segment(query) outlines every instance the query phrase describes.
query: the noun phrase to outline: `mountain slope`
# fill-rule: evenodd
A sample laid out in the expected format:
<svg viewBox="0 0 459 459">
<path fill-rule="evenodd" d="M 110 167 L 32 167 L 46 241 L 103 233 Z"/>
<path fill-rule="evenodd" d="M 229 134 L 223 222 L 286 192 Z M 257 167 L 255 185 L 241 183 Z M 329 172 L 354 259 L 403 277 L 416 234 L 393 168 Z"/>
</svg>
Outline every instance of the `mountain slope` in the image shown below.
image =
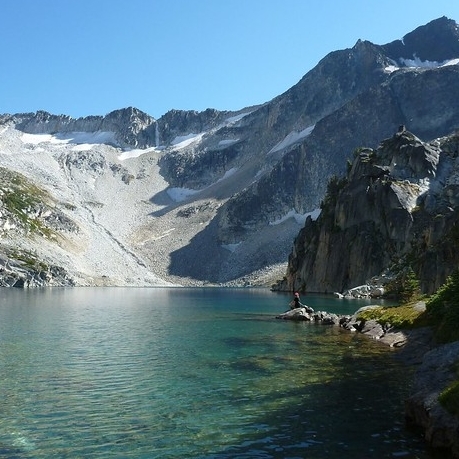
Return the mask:
<svg viewBox="0 0 459 459">
<path fill-rule="evenodd" d="M 209 109 L 203 112 L 172 110 L 157 120 L 134 108 L 119 109 L 103 117 L 93 116 L 78 119 L 45 113 L 5 115 L 1 118 L 0 165 L 21 174 L 51 196 L 56 206 L 78 228 L 69 235 L 63 229 L 58 242 L 48 240 L 38 233 L 24 241 L 24 234 L 10 227 L 11 217 L 0 216 L 1 251 L 22 245 L 51 264 L 63 267 L 76 285 L 159 285 L 170 282 L 183 285 L 214 284 L 238 285 L 254 282 L 272 282 L 274 276 L 281 276 L 294 240 L 309 214 L 316 216 L 330 177 L 345 172 L 346 162 L 356 148 L 363 146 L 374 148 L 402 123 L 427 141 L 448 134 L 459 125 L 459 108 L 455 102 L 459 89 L 459 35 L 456 23 L 446 18 L 440 18 L 406 35 L 403 40 L 380 46 L 360 39 L 353 48 L 333 52 L 326 56 L 292 88 L 264 105 L 227 113 Z"/>
</svg>

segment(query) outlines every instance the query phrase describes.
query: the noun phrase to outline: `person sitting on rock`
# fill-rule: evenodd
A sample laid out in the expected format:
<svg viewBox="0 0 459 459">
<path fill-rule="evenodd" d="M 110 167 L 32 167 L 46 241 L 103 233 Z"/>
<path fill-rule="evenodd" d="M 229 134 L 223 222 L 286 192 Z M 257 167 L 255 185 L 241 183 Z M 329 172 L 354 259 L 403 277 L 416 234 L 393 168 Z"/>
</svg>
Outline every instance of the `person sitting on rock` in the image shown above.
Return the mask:
<svg viewBox="0 0 459 459">
<path fill-rule="evenodd" d="M 302 307 L 303 305 L 300 300 L 300 297 L 298 292 L 295 292 L 294 297 L 294 298 L 289 304 L 291 309 L 294 309 Z"/>
<path fill-rule="evenodd" d="M 299 293 L 295 291 L 294 298 L 289 304 L 291 310 L 298 308 L 305 308 L 307 313 L 313 313 L 314 311 L 314 309 L 308 306 L 301 303 Z"/>
</svg>

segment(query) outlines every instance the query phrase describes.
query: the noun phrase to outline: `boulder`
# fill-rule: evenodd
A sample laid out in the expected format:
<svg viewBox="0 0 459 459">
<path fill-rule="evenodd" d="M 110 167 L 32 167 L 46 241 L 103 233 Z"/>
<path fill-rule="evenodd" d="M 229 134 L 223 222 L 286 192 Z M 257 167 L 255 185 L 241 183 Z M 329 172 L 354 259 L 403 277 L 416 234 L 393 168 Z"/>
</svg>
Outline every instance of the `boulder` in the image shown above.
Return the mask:
<svg viewBox="0 0 459 459">
<path fill-rule="evenodd" d="M 336 314 L 320 311 L 317 312 L 313 314 L 313 318 L 315 322 L 321 322 L 322 324 L 329 325 L 339 325 L 340 323 L 340 318 L 341 317 Z"/>
<path fill-rule="evenodd" d="M 335 314 L 322 311 L 314 312 L 313 308 L 304 305 L 303 307 L 293 309 L 275 317 L 279 319 L 301 321 L 308 321 L 321 323 L 325 325 L 340 325 L 342 318 L 342 316 Z"/>
<path fill-rule="evenodd" d="M 312 319 L 311 315 L 307 312 L 305 307 L 299 307 L 301 308 L 296 308 L 285 312 L 275 317 L 278 319 L 290 320 L 299 321 L 311 321 Z"/>
<path fill-rule="evenodd" d="M 366 321 L 365 321 L 361 330 L 361 332 L 374 339 L 381 339 L 385 334 L 385 332 L 381 324 L 380 324 L 375 320 L 368 320 Z"/>
<path fill-rule="evenodd" d="M 449 384 L 457 379 L 456 367 L 459 360 L 459 342 L 453 342 L 436 348 L 426 353 L 421 364 L 416 373 L 412 394 L 405 402 L 405 412 L 407 423 L 423 429 L 427 443 L 434 448 L 446 449 L 452 452 L 453 457 L 459 458 L 459 418 L 451 414 L 442 407 L 438 400 L 438 396 Z"/>
</svg>

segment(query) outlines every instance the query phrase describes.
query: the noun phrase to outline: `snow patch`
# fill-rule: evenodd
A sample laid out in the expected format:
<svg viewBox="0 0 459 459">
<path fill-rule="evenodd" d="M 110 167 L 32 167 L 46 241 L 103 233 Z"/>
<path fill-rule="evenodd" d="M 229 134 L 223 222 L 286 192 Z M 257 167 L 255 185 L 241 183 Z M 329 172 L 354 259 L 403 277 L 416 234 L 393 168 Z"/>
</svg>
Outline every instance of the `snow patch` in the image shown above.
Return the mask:
<svg viewBox="0 0 459 459">
<path fill-rule="evenodd" d="M 196 134 L 192 133 L 189 134 L 184 136 L 179 136 L 175 137 L 171 144 L 173 147 L 173 149 L 181 149 L 193 143 L 200 141 L 205 134 L 205 133 Z"/>
<path fill-rule="evenodd" d="M 436 68 L 448 66 L 452 65 L 456 65 L 459 63 L 459 59 L 446 60 L 440 63 L 436 61 L 422 61 L 417 57 L 415 55 L 413 60 L 405 59 L 400 59 L 400 61 L 408 67 L 421 68 Z"/>
<path fill-rule="evenodd" d="M 227 244 L 222 244 L 222 246 L 221 247 L 233 253 L 235 252 L 238 247 L 241 243 L 242 242 L 237 242 L 239 243 Z"/>
<path fill-rule="evenodd" d="M 37 145 L 41 143 L 45 143 L 62 144 L 69 143 L 50 134 L 32 134 L 24 133 L 21 137 L 21 141 L 25 144 L 30 144 Z"/>
<path fill-rule="evenodd" d="M 280 224 L 284 222 L 290 218 L 294 218 L 297 223 L 304 226 L 306 220 L 308 216 L 312 216 L 311 217 L 313 221 L 317 220 L 321 212 L 321 209 L 316 209 L 310 212 L 303 214 L 297 213 L 293 208 L 285 215 L 279 219 L 268 223 L 272 226 Z"/>
<path fill-rule="evenodd" d="M 144 154 L 151 153 L 157 153 L 159 150 L 155 147 L 150 147 L 152 148 L 143 149 L 139 149 L 127 150 L 122 153 L 118 156 L 119 161 L 124 161 L 124 160 L 138 157 Z"/>
<path fill-rule="evenodd" d="M 226 178 L 230 177 L 236 173 L 238 169 L 239 168 L 232 168 L 225 172 L 225 174 L 216 182 L 219 182 L 226 179 Z"/>
<path fill-rule="evenodd" d="M 115 132 L 96 131 L 98 132 L 68 132 L 61 134 L 54 135 L 50 134 L 30 134 L 24 133 L 21 137 L 22 142 L 27 144 L 38 145 L 41 143 L 49 143 L 55 145 L 61 145 L 76 144 L 71 150 L 80 151 L 90 150 L 93 145 L 109 144 L 112 145 L 116 144 L 115 136 Z"/>
<path fill-rule="evenodd" d="M 314 129 L 315 125 L 311 125 L 313 126 L 309 126 L 301 131 L 293 131 L 288 134 L 284 139 L 273 147 L 268 153 L 268 155 L 288 147 L 296 143 L 309 136 Z"/>
<path fill-rule="evenodd" d="M 459 58 L 455 58 L 457 59 L 454 59 L 447 61 L 440 66 L 443 67 L 454 65 L 458 65 L 459 63 Z"/>
<path fill-rule="evenodd" d="M 239 121 L 243 118 L 253 112 L 246 112 L 235 116 L 227 118 L 226 121 L 227 124 L 233 124 Z"/>
<path fill-rule="evenodd" d="M 75 132 L 63 133 L 55 135 L 49 134 L 32 134 L 26 133 L 22 134 L 21 139 L 23 143 L 27 143 L 37 145 L 41 143 L 62 144 L 69 144 L 69 143 L 81 145 L 108 144 L 115 144 L 115 133 L 107 131 L 98 131 L 96 132 Z"/>
<path fill-rule="evenodd" d="M 94 145 L 104 145 L 102 144 L 116 145 L 115 133 L 107 131 L 98 131 L 93 133 L 81 132 L 65 133 L 56 135 L 46 134 L 32 134 L 24 133 L 21 137 L 22 143 L 37 145 L 43 143 L 48 143 L 56 145 L 76 144 L 72 147 L 72 151 L 87 151 L 92 149 Z M 157 152 L 160 150 L 155 147 L 144 149 L 136 149 L 126 150 L 118 156 L 118 160 L 123 161 L 127 159 L 135 158 L 147 153 Z"/>
<path fill-rule="evenodd" d="M 185 200 L 189 197 L 199 192 L 199 190 L 195 190 L 184 188 L 180 188 L 174 187 L 172 188 L 168 188 L 166 191 L 170 198 L 175 202 L 181 202 Z"/>
<path fill-rule="evenodd" d="M 198 193 L 210 187 L 215 184 L 212 184 L 207 187 L 203 188 L 199 190 L 195 190 L 186 188 L 181 188 L 175 187 L 167 189 L 167 193 L 171 199 L 175 202 L 181 202 Z M 238 168 L 231 168 L 219 179 L 214 183 L 217 183 L 230 177 L 237 172 Z"/>
<path fill-rule="evenodd" d="M 186 135 L 180 136 L 176 136 L 171 143 L 172 150 L 176 150 L 184 148 L 194 143 L 201 141 L 203 137 L 208 133 L 206 132 L 202 132 L 198 134 L 194 133 L 190 133 Z M 236 123 L 251 112 L 247 112 L 227 118 L 224 122 L 220 127 L 225 126 L 231 125 Z M 221 140 L 218 145 L 221 146 L 227 146 L 231 144 L 239 141 L 239 139 L 230 139 L 226 140 Z"/>
<path fill-rule="evenodd" d="M 423 61 L 416 56 L 414 56 L 413 59 L 408 59 L 400 58 L 399 61 L 403 67 L 414 68 L 434 69 L 459 64 L 459 58 L 452 59 L 441 62 L 433 61 Z M 395 65 L 392 65 L 385 67 L 384 72 L 391 73 L 400 69 L 401 68 Z"/>
<path fill-rule="evenodd" d="M 395 65 L 390 65 L 384 68 L 384 70 L 385 73 L 392 73 L 400 69 L 401 68 Z"/>
<path fill-rule="evenodd" d="M 225 147 L 233 144 L 238 142 L 240 140 L 238 139 L 226 139 L 228 140 L 223 140 L 219 141 L 218 146 L 225 146 Z"/>
</svg>

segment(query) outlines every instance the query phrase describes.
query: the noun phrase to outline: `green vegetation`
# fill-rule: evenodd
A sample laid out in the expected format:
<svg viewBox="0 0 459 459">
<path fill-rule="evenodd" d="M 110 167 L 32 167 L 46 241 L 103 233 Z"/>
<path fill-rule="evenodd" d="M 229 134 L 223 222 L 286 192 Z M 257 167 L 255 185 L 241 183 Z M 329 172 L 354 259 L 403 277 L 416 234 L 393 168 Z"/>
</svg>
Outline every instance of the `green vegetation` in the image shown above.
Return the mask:
<svg viewBox="0 0 459 459">
<path fill-rule="evenodd" d="M 449 412 L 454 415 L 459 415 L 459 380 L 457 380 L 452 383 L 440 394 L 438 399 L 441 405 Z"/>
<path fill-rule="evenodd" d="M 435 293 L 426 300 L 426 309 L 424 313 L 413 306 L 422 299 L 419 289 L 419 282 L 411 269 L 407 269 L 387 285 L 388 290 L 399 298 L 401 302 L 399 306 L 374 308 L 362 312 L 358 318 L 365 320 L 375 320 L 384 326 L 390 325 L 402 328 L 408 328 L 420 326 L 432 326 L 434 330 L 436 341 L 440 343 L 459 341 L 459 269 L 457 269 Z"/>
<path fill-rule="evenodd" d="M 458 325 L 459 319 L 459 270 L 456 270 L 437 291 L 437 292 L 430 297 L 426 303 L 427 312 L 428 316 L 436 330 L 435 335 L 438 342 L 445 343 L 459 340 L 459 329 Z"/>
<path fill-rule="evenodd" d="M 349 180 L 345 177 L 339 177 L 335 175 L 330 178 L 330 179 L 327 185 L 327 190 L 324 198 L 320 206 L 323 211 L 327 211 L 335 206 L 340 192 L 347 184 Z"/>
<path fill-rule="evenodd" d="M 399 328 L 412 328 L 422 326 L 433 326 L 437 342 L 442 343 L 450 342 L 459 340 L 459 270 L 455 271 L 437 291 L 426 302 L 426 308 L 425 312 L 415 306 L 419 297 L 419 284 L 412 270 L 407 269 L 402 277 L 398 275 L 392 286 L 406 301 L 399 306 L 393 307 L 381 307 L 369 309 L 362 312 L 358 318 L 362 320 L 375 320 L 384 327 L 393 326 Z M 456 373 L 456 379 L 440 393 L 438 400 L 441 405 L 454 416 L 459 416 L 459 362 L 457 362 L 454 369 Z"/>
<path fill-rule="evenodd" d="M 399 328 L 413 328 L 426 325 L 425 315 L 421 309 L 417 309 L 413 303 L 406 303 L 400 306 L 384 307 L 379 307 L 366 310 L 363 311 L 359 314 L 358 319 L 363 320 L 375 320 L 384 327 L 388 327 L 391 326 Z"/>
<path fill-rule="evenodd" d="M 457 269 L 448 277 L 446 281 L 426 302 L 426 316 L 428 323 L 434 327 L 436 341 L 440 343 L 446 343 L 459 340 L 459 329 L 458 325 L 459 317 L 459 270 Z M 459 362 L 457 362 L 455 370 L 456 372 L 456 379 L 447 387 L 443 390 L 438 399 L 440 404 L 453 415 L 459 415 Z"/>
<path fill-rule="evenodd" d="M 15 260 L 22 262 L 24 266 L 28 268 L 38 272 L 43 271 L 47 271 L 49 268 L 49 266 L 38 258 L 37 255 L 29 251 L 23 250 L 13 249 L 15 250 L 10 250 L 6 251 L 9 258 Z"/>
<path fill-rule="evenodd" d="M 440 394 L 438 398 L 439 403 L 450 413 L 454 415 L 459 415 L 459 363 L 456 363 L 455 367 L 456 379 L 445 388 Z"/>
<path fill-rule="evenodd" d="M 38 217 L 33 214 L 38 215 L 40 210 L 46 207 L 46 202 L 50 199 L 45 191 L 35 186 L 19 173 L 14 172 L 0 166 L 0 200 L 5 210 L 17 219 L 27 231 L 37 232 L 48 237 L 52 237 L 52 231 L 43 224 Z"/>
<path fill-rule="evenodd" d="M 393 280 L 386 284 L 385 288 L 386 292 L 386 296 L 396 298 L 400 300 L 402 304 L 413 302 L 419 300 L 421 297 L 420 284 L 419 280 L 411 267 L 407 267 L 400 270 L 396 275 Z"/>
</svg>

